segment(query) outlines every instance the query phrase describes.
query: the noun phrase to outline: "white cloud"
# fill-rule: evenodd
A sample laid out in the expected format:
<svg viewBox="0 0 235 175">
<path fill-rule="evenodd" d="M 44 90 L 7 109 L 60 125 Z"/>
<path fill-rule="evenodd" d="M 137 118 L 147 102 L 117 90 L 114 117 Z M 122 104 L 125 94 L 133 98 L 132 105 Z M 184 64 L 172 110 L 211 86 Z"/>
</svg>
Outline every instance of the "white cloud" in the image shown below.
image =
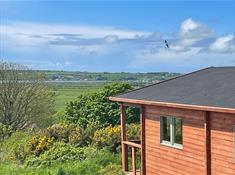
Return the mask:
<svg viewBox="0 0 235 175">
<path fill-rule="evenodd" d="M 63 33 L 65 35 L 77 35 L 81 37 L 82 38 L 101 38 L 107 36 L 118 36 L 118 38 L 129 38 L 129 39 L 133 38 L 137 35 L 142 35 L 147 34 L 147 32 L 141 31 L 129 30 L 119 29 L 114 27 L 100 26 L 89 26 L 79 25 L 57 24 L 38 23 L 22 22 L 10 22 L 6 24 L 1 24 L 0 28 L 1 34 L 15 35 L 16 34 L 21 35 L 22 37 L 27 35 L 34 36 L 36 36 L 31 38 L 37 38 L 40 40 L 52 38 L 58 38 L 63 37 Z"/>
<path fill-rule="evenodd" d="M 208 49 L 210 52 L 225 53 L 231 52 L 235 52 L 235 44 L 231 42 L 234 40 L 234 35 L 228 35 L 226 36 L 220 37 L 215 40 L 216 41 L 211 44 L 210 45 Z"/>
<path fill-rule="evenodd" d="M 113 43 L 117 41 L 118 41 L 119 37 L 118 39 L 118 36 L 114 35 L 106 35 L 108 36 L 104 36 L 106 37 L 104 38 L 107 43 Z"/>
<path fill-rule="evenodd" d="M 207 27 L 208 26 L 202 24 L 202 23 L 195 21 L 190 18 L 181 23 L 180 33 L 180 40 L 181 38 L 180 44 L 184 46 L 190 46 L 203 39 L 207 38 L 213 34 L 212 30 Z"/>
<path fill-rule="evenodd" d="M 182 67 L 187 68 L 194 67 L 197 69 L 204 67 L 215 66 L 222 66 L 235 65 L 235 56 L 230 53 L 224 53 L 222 57 L 221 55 L 216 53 L 200 52 L 200 48 L 195 47 L 191 49 L 184 52 L 178 52 L 170 50 L 165 49 L 161 49 L 158 53 L 151 54 L 153 53 L 139 53 L 136 55 L 136 59 L 132 60 L 131 65 L 133 67 L 145 67 L 145 69 L 154 69 L 154 67 L 161 67 L 164 71 L 164 67 L 166 69 L 169 67 Z"/>
<path fill-rule="evenodd" d="M 121 40 L 131 40 L 136 39 L 136 36 L 148 35 L 149 33 L 144 31 L 130 30 L 115 28 L 117 27 L 97 26 L 74 25 L 62 24 L 34 23 L 26 22 L 10 22 L 0 25 L 0 32 L 1 42 L 4 42 L 4 48 L 8 48 L 10 50 L 21 50 L 25 52 L 31 52 L 36 50 L 40 50 L 40 48 L 45 47 L 54 51 L 61 53 L 62 51 L 67 52 L 71 52 L 75 53 L 79 55 L 94 55 L 98 53 L 103 54 L 109 53 L 112 49 L 111 45 Z"/>
<path fill-rule="evenodd" d="M 190 18 L 182 22 L 181 27 L 181 32 L 184 34 L 186 34 L 191 31 L 197 29 L 200 25 L 201 27 L 201 24 L 194 21 Z"/>
<path fill-rule="evenodd" d="M 71 62 L 70 61 L 66 61 L 65 64 L 65 66 L 67 66 L 71 65 Z"/>
<path fill-rule="evenodd" d="M 57 62 L 56 65 L 58 67 L 60 67 L 62 64 L 59 62 Z"/>
<path fill-rule="evenodd" d="M 177 65 L 204 64 L 210 64 L 214 65 L 213 59 L 206 59 L 214 57 L 220 65 L 225 62 L 228 63 L 235 62 L 233 53 L 235 52 L 234 35 L 229 35 L 222 37 L 213 35 L 213 30 L 200 22 L 188 18 L 182 22 L 180 28 L 173 34 L 168 34 L 157 32 L 152 32 L 136 30 L 119 29 L 115 27 L 56 24 L 35 23 L 23 22 L 15 22 L 5 23 L 0 26 L 1 47 L 1 51 L 10 52 L 9 56 L 15 54 L 14 59 L 24 60 L 26 58 L 35 60 L 31 62 L 29 60 L 26 64 L 36 62 L 38 58 L 47 63 L 35 63 L 33 67 L 58 69 L 68 69 L 72 67 L 76 70 L 90 68 L 96 64 L 103 65 L 104 68 L 109 66 L 122 68 L 123 67 L 135 68 L 149 66 L 153 66 L 173 64 Z M 165 47 L 164 40 L 166 37 L 170 45 L 169 49 Z M 219 53 L 223 53 L 223 62 Z M 1 52 L 1 57 L 5 55 Z M 202 60 L 207 60 L 208 62 Z"/>
</svg>

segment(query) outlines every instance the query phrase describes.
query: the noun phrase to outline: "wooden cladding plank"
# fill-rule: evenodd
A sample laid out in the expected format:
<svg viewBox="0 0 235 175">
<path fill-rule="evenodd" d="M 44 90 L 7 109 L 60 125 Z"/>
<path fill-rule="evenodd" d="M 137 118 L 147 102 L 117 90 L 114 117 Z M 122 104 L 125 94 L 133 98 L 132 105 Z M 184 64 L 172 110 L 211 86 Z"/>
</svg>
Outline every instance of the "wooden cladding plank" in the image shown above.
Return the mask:
<svg viewBox="0 0 235 175">
<path fill-rule="evenodd" d="M 168 174 L 173 175 L 178 174 L 182 175 L 201 174 L 205 174 L 205 153 L 204 146 L 205 142 L 204 131 L 204 116 L 202 111 L 185 110 L 181 110 L 177 109 L 148 106 L 146 106 L 146 110 L 145 114 L 146 120 L 145 119 L 146 151 L 146 172 L 157 170 L 165 173 L 158 173 L 161 174 Z M 182 150 L 166 146 L 160 144 L 160 115 L 168 115 L 177 116 L 183 120 L 183 148 Z M 177 168 L 170 170 L 169 165 Z M 190 166 L 184 166 L 188 164 Z M 167 170 L 162 169 L 166 168 Z M 148 168 L 153 167 L 150 169 Z"/>
<path fill-rule="evenodd" d="M 140 109 L 140 118 L 141 134 L 141 169 L 142 175 L 145 175 L 146 173 L 146 149 L 145 151 L 146 143 L 145 145 L 146 141 L 146 136 L 145 138 L 146 134 L 145 121 L 146 121 L 145 114 L 145 105 L 142 105 Z"/>
<path fill-rule="evenodd" d="M 234 175 L 235 173 L 235 166 L 233 152 L 233 142 L 234 144 L 233 133 L 232 129 L 235 122 L 235 115 L 233 114 L 211 112 L 210 114 L 211 118 L 211 166 L 211 170 L 213 175 Z"/>
<path fill-rule="evenodd" d="M 126 113 L 125 111 L 126 107 L 121 104 L 120 107 L 121 113 L 121 117 L 120 115 L 121 119 L 120 118 L 121 122 L 121 135 L 122 151 L 122 167 L 124 171 L 128 171 L 128 154 L 127 145 L 124 144 L 123 141 L 126 141 Z"/>
<path fill-rule="evenodd" d="M 205 136 L 205 166 L 206 168 L 205 175 L 211 175 L 211 144 L 210 129 L 210 113 L 206 111 L 205 110 L 204 116 L 204 120 L 205 120 L 204 124 Z"/>
<path fill-rule="evenodd" d="M 185 163 L 182 163 L 175 160 L 169 161 L 168 159 L 156 157 L 148 157 L 147 155 L 147 159 L 152 161 L 147 164 L 149 165 L 157 171 L 158 169 L 164 171 L 162 170 L 168 171 L 168 173 L 173 175 L 175 174 L 179 174 L 183 175 L 188 174 L 194 174 L 196 175 L 201 174 L 205 171 L 204 170 L 203 168 L 199 168 L 195 166 L 194 167 L 190 166 L 185 166 Z M 155 165 L 157 164 L 158 166 Z"/>
</svg>

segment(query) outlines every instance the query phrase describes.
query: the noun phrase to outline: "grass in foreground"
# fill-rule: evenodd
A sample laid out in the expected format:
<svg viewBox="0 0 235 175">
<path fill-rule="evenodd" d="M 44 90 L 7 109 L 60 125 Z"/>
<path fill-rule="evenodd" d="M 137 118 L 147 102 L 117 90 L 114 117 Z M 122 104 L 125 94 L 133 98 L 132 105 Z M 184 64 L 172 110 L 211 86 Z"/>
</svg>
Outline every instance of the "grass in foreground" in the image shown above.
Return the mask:
<svg viewBox="0 0 235 175">
<path fill-rule="evenodd" d="M 27 167 L 22 165 L 22 166 L 8 162 L 0 162 L 0 175 L 92 175 L 96 174 L 97 175 L 122 174 L 121 172 L 120 159 L 120 155 L 110 153 L 110 152 L 105 150 L 101 150 L 96 153 L 96 155 L 89 157 L 83 161 L 63 162 L 51 165 L 52 166 L 32 167 Z"/>
</svg>

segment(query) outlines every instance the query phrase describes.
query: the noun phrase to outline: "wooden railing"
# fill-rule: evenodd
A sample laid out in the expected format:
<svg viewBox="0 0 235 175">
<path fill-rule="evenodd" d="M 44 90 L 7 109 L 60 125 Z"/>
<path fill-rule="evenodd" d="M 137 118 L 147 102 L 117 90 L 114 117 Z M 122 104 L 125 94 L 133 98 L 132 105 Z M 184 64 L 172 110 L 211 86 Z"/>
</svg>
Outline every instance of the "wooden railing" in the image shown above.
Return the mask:
<svg viewBox="0 0 235 175">
<path fill-rule="evenodd" d="M 123 141 L 122 143 L 127 146 L 131 147 L 132 164 L 132 173 L 133 175 L 137 175 L 136 160 L 137 159 L 136 152 L 137 148 L 141 149 L 141 142 L 136 140 L 131 140 L 133 141 Z"/>
</svg>

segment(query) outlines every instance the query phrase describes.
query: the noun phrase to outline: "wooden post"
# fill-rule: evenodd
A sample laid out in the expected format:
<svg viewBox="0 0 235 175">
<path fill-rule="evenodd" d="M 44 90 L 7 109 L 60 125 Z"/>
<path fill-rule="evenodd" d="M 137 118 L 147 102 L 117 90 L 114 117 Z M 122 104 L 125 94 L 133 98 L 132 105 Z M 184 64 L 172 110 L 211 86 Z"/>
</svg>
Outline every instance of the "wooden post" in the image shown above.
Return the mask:
<svg viewBox="0 0 235 175">
<path fill-rule="evenodd" d="M 121 138 L 122 154 L 122 165 L 123 171 L 128 171 L 128 154 L 127 145 L 122 142 L 125 141 L 126 141 L 126 115 L 125 111 L 126 107 L 123 106 L 123 104 L 120 105 L 121 115 Z"/>
<path fill-rule="evenodd" d="M 136 175 L 136 149 L 133 145 L 132 147 L 132 167 L 133 175 Z"/>
<path fill-rule="evenodd" d="M 145 161 L 146 163 L 145 147 L 145 106 L 143 105 L 141 105 L 140 112 L 140 118 L 141 134 L 141 174 L 144 175 L 146 174 L 146 165 Z"/>
<path fill-rule="evenodd" d="M 204 121 L 205 137 L 205 168 L 206 166 L 205 171 L 205 175 L 211 175 L 211 139 L 210 118 L 210 113 L 207 111 L 205 111 L 204 116 Z"/>
</svg>

